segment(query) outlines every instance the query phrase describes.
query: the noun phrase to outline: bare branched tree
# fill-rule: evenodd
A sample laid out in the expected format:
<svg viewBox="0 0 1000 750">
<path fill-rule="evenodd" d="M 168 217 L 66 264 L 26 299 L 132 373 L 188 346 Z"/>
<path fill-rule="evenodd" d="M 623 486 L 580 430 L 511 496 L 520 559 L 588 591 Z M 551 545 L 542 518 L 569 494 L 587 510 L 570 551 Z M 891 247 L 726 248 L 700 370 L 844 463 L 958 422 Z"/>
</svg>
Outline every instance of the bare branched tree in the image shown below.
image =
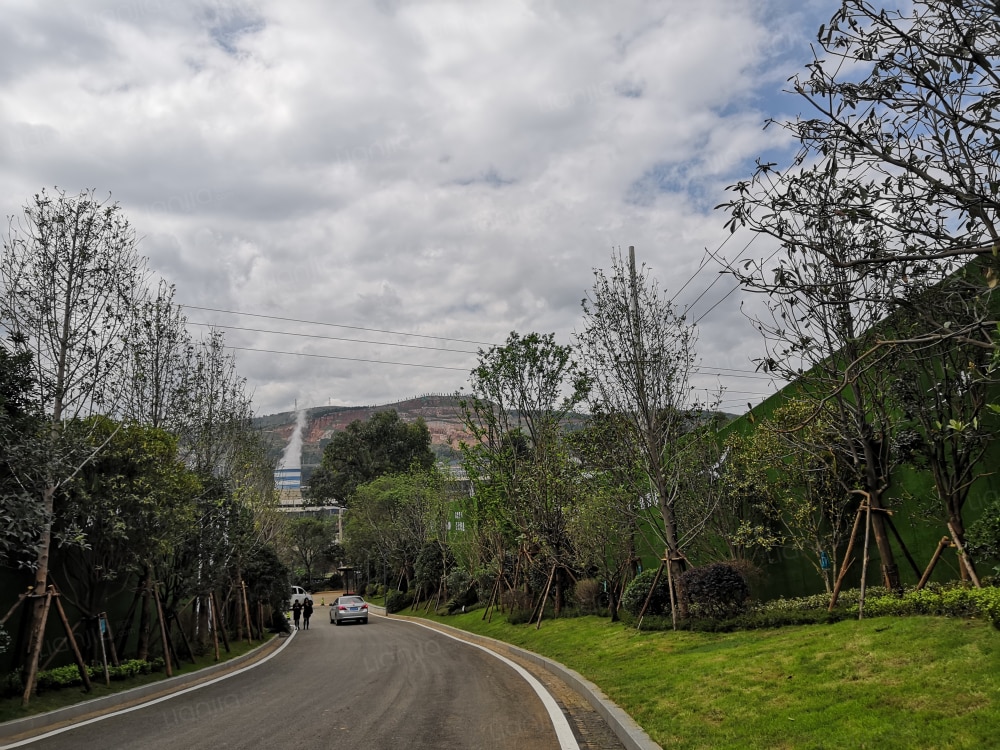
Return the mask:
<svg viewBox="0 0 1000 750">
<path fill-rule="evenodd" d="M 45 615 L 42 595 L 47 589 L 52 536 L 52 515 L 54 494 L 82 468 L 92 453 L 67 461 L 63 437 L 63 421 L 99 412 L 111 399 L 113 385 L 126 354 L 126 342 L 135 309 L 145 284 L 145 259 L 138 254 L 136 235 L 117 204 L 102 200 L 89 190 L 73 197 L 58 189 L 54 196 L 42 191 L 24 208 L 22 216 L 10 218 L 0 261 L 0 317 L 19 350 L 30 353 L 33 369 L 33 404 L 49 423 L 49 465 L 38 501 L 45 518 L 34 564 L 36 597 L 31 630 L 25 699 L 26 703 L 35 677 Z"/>
<path fill-rule="evenodd" d="M 613 255 L 610 276 L 597 269 L 593 290 L 583 301 L 584 319 L 583 330 L 577 334 L 582 360 L 593 382 L 590 407 L 593 413 L 610 415 L 609 424 L 640 470 L 632 475 L 642 483 L 632 488 L 637 497 L 649 498 L 647 506 L 659 510 L 663 542 L 667 551 L 673 583 L 684 570 L 683 549 L 701 531 L 712 510 L 712 500 L 688 490 L 711 472 L 715 458 L 704 452 L 706 444 L 692 437 L 716 404 L 706 404 L 697 398 L 690 381 L 696 363 L 694 327 L 674 307 L 643 266 L 637 272 L 632 254 L 627 265 L 620 255 Z"/>
</svg>

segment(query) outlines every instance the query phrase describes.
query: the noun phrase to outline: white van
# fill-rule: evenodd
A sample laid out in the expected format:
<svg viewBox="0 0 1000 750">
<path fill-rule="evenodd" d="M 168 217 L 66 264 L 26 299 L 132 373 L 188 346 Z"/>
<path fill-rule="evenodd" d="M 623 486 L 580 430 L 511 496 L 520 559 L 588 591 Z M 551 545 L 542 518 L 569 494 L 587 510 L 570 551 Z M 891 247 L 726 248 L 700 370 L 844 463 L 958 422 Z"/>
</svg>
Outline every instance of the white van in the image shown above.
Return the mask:
<svg viewBox="0 0 1000 750">
<path fill-rule="evenodd" d="M 292 591 L 289 604 L 293 606 L 295 602 L 303 603 L 306 598 L 311 598 L 309 593 L 304 588 L 297 586 L 291 586 L 291 591 Z"/>
</svg>

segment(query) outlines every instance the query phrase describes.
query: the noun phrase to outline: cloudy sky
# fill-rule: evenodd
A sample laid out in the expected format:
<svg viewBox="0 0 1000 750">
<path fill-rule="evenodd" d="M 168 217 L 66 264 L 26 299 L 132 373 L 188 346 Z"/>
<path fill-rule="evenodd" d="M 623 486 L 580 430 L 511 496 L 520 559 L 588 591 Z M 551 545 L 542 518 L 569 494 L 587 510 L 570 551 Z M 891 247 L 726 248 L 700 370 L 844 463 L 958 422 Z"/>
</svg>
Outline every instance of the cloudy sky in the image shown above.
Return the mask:
<svg viewBox="0 0 1000 750">
<path fill-rule="evenodd" d="M 261 415 L 303 406 L 383 404 L 426 393 L 450 393 L 465 385 L 478 349 L 503 342 L 510 331 L 550 333 L 565 344 L 581 326 L 580 301 L 591 285 L 593 268 L 609 268 L 612 250 L 632 245 L 658 281 L 699 326 L 700 388 L 725 387 L 723 408 L 738 413 L 776 389 L 752 370 L 762 342 L 740 309 L 743 296 L 705 253 L 764 255 L 764 242 L 738 232 L 728 242 L 723 213 L 712 208 L 726 199 L 725 186 L 751 174 L 756 156 L 787 162 L 790 145 L 765 119 L 793 117 L 803 105 L 782 89 L 810 58 L 810 41 L 838 4 L 833 0 L 176 0 L 5 1 L 0 38 L 0 211 L 11 216 L 40 188 L 93 189 L 118 201 L 137 230 L 152 270 L 175 284 L 194 333 L 222 326 Z"/>
</svg>

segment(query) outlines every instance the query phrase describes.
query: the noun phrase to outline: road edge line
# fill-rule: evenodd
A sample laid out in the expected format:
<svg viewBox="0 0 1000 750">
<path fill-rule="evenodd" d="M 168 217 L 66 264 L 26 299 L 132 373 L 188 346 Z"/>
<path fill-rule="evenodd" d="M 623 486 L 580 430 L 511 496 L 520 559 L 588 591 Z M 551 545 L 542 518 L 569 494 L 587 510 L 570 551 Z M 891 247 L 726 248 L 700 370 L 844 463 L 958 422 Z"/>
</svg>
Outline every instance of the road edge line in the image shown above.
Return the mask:
<svg viewBox="0 0 1000 750">
<path fill-rule="evenodd" d="M 194 684 L 177 690 L 168 685 L 166 680 L 79 704 L 60 710 L 86 712 L 102 709 L 97 704 L 104 701 L 117 702 L 128 699 L 129 693 L 136 691 L 146 691 L 157 696 L 147 700 L 142 700 L 127 707 L 109 711 L 80 721 L 73 721 L 72 715 L 66 719 L 69 723 L 51 730 L 8 744 L 0 745 L 0 750 L 11 750 L 28 745 L 33 742 L 60 734 L 73 729 L 144 708 L 228 679 L 265 663 L 278 654 L 293 640 L 296 632 L 294 629 L 290 635 L 282 639 L 282 643 L 265 656 L 255 659 L 247 665 L 210 679 L 202 679 Z M 230 662 L 210 666 L 187 675 L 177 676 L 194 680 L 205 677 L 205 670 L 217 669 L 221 671 L 234 665 Z M 31 722 L 53 718 L 49 713 L 17 720 L 0 725 L 0 730 L 12 727 L 18 722 Z M 23 734 L 37 728 L 39 724 L 27 726 L 18 734 Z M 251 657 L 255 651 L 237 658 Z M 159 695 L 165 690 L 165 694 Z"/>
<path fill-rule="evenodd" d="M 631 716 L 605 696 L 599 687 L 575 671 L 558 662 L 536 653 L 493 638 L 462 630 L 453 626 L 435 621 L 433 626 L 422 624 L 419 619 L 406 616 L 391 616 L 386 615 L 387 619 L 395 619 L 407 622 L 413 622 L 432 629 L 442 628 L 460 635 L 459 639 L 490 650 L 488 645 L 484 646 L 474 641 L 496 644 L 515 653 L 519 656 L 551 671 L 588 702 L 604 719 L 627 750 L 662 750 L 661 746 L 653 741 Z"/>
<path fill-rule="evenodd" d="M 415 620 L 396 618 L 386 618 L 393 620 L 410 623 L 438 633 L 444 636 L 479 649 L 505 663 L 517 672 L 532 688 L 539 697 L 548 713 L 557 737 L 561 750 L 581 750 L 569 723 L 555 699 L 539 681 L 525 669 L 511 660 L 481 644 L 465 639 Z"/>
</svg>

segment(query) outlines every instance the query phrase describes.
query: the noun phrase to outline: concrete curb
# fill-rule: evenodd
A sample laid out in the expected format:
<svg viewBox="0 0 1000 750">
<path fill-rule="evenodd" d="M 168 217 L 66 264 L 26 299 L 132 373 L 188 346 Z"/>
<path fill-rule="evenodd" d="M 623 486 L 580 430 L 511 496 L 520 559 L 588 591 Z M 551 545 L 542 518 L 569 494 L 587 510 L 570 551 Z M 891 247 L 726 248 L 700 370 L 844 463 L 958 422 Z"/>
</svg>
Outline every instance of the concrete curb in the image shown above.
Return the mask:
<svg viewBox="0 0 1000 750">
<path fill-rule="evenodd" d="M 390 619 L 407 619 L 419 622 L 425 622 L 441 628 L 456 636 L 494 650 L 494 646 L 511 651 L 524 659 L 540 666 L 559 676 L 566 684 L 585 699 L 608 724 L 627 750 L 662 750 L 630 716 L 605 696 L 597 686 L 573 670 L 557 662 L 535 653 L 498 640 L 464 631 L 442 623 L 403 616 L 391 616 Z"/>
<path fill-rule="evenodd" d="M 185 674 L 179 675 L 125 691 L 93 699 L 52 711 L 6 722 L 0 724 L 0 743 L 28 732 L 42 728 L 52 729 L 114 709 L 124 708 L 201 682 L 264 657 L 278 648 L 285 639 L 276 635 L 251 651 L 238 657 Z"/>
</svg>

